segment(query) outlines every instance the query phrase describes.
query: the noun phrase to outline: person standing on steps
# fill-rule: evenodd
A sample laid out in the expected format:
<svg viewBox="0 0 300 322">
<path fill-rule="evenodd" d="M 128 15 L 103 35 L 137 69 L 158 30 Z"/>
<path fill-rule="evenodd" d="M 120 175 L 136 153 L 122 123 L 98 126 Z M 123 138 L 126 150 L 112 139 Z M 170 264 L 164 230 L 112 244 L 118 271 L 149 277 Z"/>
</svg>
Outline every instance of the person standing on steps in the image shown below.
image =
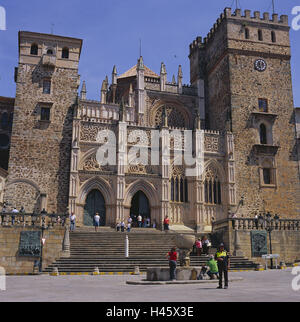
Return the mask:
<svg viewBox="0 0 300 322">
<path fill-rule="evenodd" d="M 76 215 L 73 213 L 71 213 L 70 218 L 70 230 L 72 233 L 75 229 L 76 225 Z"/>
<path fill-rule="evenodd" d="M 219 284 L 218 288 L 221 289 L 222 289 L 222 279 L 224 273 L 224 277 L 225 283 L 224 288 L 227 289 L 228 287 L 228 271 L 230 267 L 230 260 L 229 253 L 225 250 L 224 245 L 225 244 L 221 243 L 218 250 L 215 254 L 215 260 L 217 261 L 219 274 Z"/>
<path fill-rule="evenodd" d="M 100 225 L 100 218 L 99 213 L 96 213 L 94 217 L 94 220 L 95 232 L 97 232 L 98 228 Z"/>
<path fill-rule="evenodd" d="M 138 227 L 141 228 L 142 226 L 142 216 L 139 214 L 137 218 L 138 223 Z"/>
<path fill-rule="evenodd" d="M 202 243 L 200 238 L 199 237 L 195 244 L 196 245 L 197 255 L 197 256 L 201 256 L 202 250 Z"/>
<path fill-rule="evenodd" d="M 175 281 L 176 279 L 176 274 L 177 260 L 178 256 L 176 251 L 176 247 L 172 247 L 170 252 L 167 253 L 166 256 L 167 257 L 169 261 L 170 273 L 170 279 L 171 281 Z"/>
<path fill-rule="evenodd" d="M 169 230 L 169 225 L 170 223 L 168 215 L 167 215 L 164 220 L 164 231 L 168 232 Z"/>
<path fill-rule="evenodd" d="M 125 226 L 124 218 L 121 223 L 121 232 L 124 232 Z"/>
</svg>

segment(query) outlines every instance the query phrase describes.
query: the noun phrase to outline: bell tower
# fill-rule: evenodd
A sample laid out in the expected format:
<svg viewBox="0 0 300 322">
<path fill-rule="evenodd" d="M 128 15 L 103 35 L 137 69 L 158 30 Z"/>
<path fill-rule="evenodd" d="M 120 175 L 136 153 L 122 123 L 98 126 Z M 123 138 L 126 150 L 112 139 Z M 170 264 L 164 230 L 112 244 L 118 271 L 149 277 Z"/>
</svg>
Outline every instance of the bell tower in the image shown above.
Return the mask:
<svg viewBox="0 0 300 322">
<path fill-rule="evenodd" d="M 206 96 L 206 111 L 210 129 L 232 132 L 234 137 L 236 165 L 237 201 L 244 197 L 244 206 L 241 210 L 244 216 L 252 216 L 255 211 L 277 213 L 282 216 L 291 217 L 299 215 L 300 204 L 299 199 L 300 192 L 296 150 L 295 131 L 295 115 L 293 101 L 291 69 L 290 61 L 291 57 L 288 16 L 275 14 L 255 12 L 251 14 L 250 10 L 245 10 L 243 14 L 239 8 L 233 12 L 230 8 L 226 8 L 205 39 L 198 37 L 190 46 L 191 76 L 191 82 L 195 83 L 198 79 L 204 79 Z"/>
<path fill-rule="evenodd" d="M 64 213 L 68 204 L 70 165 L 70 156 L 72 137 L 73 108 L 76 101 L 79 83 L 78 66 L 83 40 L 47 34 L 19 31 L 19 63 L 15 73 L 16 87 L 16 93 L 14 119 L 12 133 L 7 185 L 4 198 L 11 207 L 24 207 L 27 212 L 38 211 L 44 208 L 49 212 Z"/>
</svg>

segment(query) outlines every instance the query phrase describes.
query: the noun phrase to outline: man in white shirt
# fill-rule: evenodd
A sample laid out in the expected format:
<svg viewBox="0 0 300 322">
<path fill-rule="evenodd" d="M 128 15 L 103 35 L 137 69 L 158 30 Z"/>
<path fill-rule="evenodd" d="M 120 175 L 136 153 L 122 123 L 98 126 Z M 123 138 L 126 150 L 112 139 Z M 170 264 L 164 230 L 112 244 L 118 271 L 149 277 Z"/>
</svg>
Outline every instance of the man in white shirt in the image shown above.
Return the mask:
<svg viewBox="0 0 300 322">
<path fill-rule="evenodd" d="M 142 217 L 139 213 L 139 216 L 137 218 L 138 223 L 138 227 L 141 228 L 142 226 Z"/>
<path fill-rule="evenodd" d="M 94 220 L 95 232 L 97 232 L 97 230 L 100 225 L 100 217 L 98 213 L 96 213 L 95 217 L 94 215 Z"/>
<path fill-rule="evenodd" d="M 74 231 L 75 230 L 76 222 L 76 216 L 73 212 L 70 216 L 70 231 Z"/>
<path fill-rule="evenodd" d="M 19 212 L 16 208 L 15 206 L 12 211 L 13 214 L 15 214 L 19 213 Z M 14 225 L 15 221 L 15 216 L 16 215 L 12 215 L 12 225 Z"/>
</svg>

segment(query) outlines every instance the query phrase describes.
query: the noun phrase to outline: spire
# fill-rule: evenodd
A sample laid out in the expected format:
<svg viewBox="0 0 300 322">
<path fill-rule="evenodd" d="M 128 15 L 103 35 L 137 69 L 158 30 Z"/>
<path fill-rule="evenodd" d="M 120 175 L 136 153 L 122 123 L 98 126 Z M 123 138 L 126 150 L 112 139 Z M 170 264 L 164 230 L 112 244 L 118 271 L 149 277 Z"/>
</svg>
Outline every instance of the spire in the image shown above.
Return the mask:
<svg viewBox="0 0 300 322">
<path fill-rule="evenodd" d="M 162 61 L 161 65 L 160 74 L 160 89 L 161 91 L 165 91 L 166 87 L 167 78 L 166 67 L 164 63 Z"/>
<path fill-rule="evenodd" d="M 85 100 L 86 98 L 86 92 L 87 94 L 86 88 L 86 84 L 84 80 L 82 86 L 82 87 L 80 95 L 80 99 Z"/>
<path fill-rule="evenodd" d="M 112 73 L 112 84 L 115 85 L 117 84 L 117 70 L 115 65 L 114 65 Z"/>
<path fill-rule="evenodd" d="M 172 84 L 176 84 L 176 82 L 175 75 L 173 73 L 172 80 Z"/>
<path fill-rule="evenodd" d="M 179 65 L 178 70 L 178 93 L 181 94 L 182 94 L 182 80 L 183 78 L 182 67 L 183 66 Z"/>
<path fill-rule="evenodd" d="M 103 80 L 101 88 L 101 102 L 102 104 L 106 104 L 107 102 L 107 98 L 108 82 L 108 77 L 106 76 L 105 80 Z"/>
<path fill-rule="evenodd" d="M 143 58 L 141 55 L 139 59 L 138 58 L 137 70 L 139 70 L 144 69 L 144 65 Z"/>
</svg>

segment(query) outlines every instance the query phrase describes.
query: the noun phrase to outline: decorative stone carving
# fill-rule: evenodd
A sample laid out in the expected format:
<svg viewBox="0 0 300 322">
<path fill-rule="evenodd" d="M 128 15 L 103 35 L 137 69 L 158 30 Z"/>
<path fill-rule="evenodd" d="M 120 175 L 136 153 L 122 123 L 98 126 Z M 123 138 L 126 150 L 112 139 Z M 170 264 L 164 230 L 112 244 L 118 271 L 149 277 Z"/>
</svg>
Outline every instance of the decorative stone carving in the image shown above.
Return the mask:
<svg viewBox="0 0 300 322">
<path fill-rule="evenodd" d="M 173 106 L 160 106 L 162 107 L 158 108 L 155 114 L 154 120 L 152 121 L 154 126 L 161 126 L 163 121 L 163 113 L 164 109 L 166 111 L 166 115 L 168 119 L 168 126 L 171 127 L 180 128 L 184 128 L 187 126 L 187 122 L 185 117 L 183 113 L 177 108 Z"/>
<path fill-rule="evenodd" d="M 219 139 L 218 137 L 210 136 L 205 136 L 204 142 L 205 146 L 205 151 L 210 152 L 219 152 Z"/>
</svg>

